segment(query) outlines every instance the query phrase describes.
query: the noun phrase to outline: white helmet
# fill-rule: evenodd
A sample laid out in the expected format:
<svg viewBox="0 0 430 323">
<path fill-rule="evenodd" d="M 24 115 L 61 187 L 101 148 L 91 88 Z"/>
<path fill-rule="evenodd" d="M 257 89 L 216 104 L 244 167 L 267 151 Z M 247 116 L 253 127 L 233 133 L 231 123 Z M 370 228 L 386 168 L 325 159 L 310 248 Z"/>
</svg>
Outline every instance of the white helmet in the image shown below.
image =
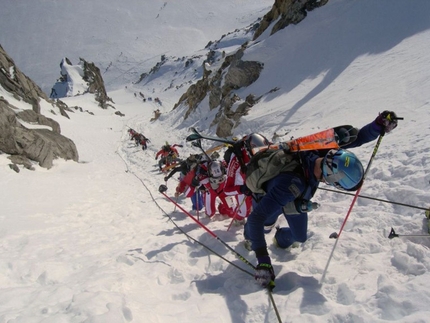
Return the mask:
<svg viewBox="0 0 430 323">
<path fill-rule="evenodd" d="M 213 161 L 209 163 L 208 167 L 209 181 L 214 184 L 219 184 L 225 181 L 226 177 L 226 171 L 224 165 L 219 161 Z"/>
</svg>

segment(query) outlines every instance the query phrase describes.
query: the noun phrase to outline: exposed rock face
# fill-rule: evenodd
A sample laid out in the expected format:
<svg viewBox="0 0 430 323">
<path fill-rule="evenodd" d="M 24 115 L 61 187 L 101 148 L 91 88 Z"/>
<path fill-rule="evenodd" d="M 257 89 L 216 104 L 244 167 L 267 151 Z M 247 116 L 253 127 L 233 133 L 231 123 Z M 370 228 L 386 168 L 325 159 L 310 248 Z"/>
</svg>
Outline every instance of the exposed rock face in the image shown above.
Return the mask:
<svg viewBox="0 0 430 323">
<path fill-rule="evenodd" d="M 4 98 L 0 96 L 0 150 L 5 153 L 12 155 L 8 158 L 12 161 L 11 169 L 19 170 L 15 164 L 22 164 L 27 168 L 32 169 L 32 161 L 38 162 L 41 167 L 50 168 L 53 164 L 55 158 L 71 159 L 78 162 L 78 153 L 75 144 L 69 139 L 60 134 L 61 131 L 60 126 L 57 122 L 40 114 L 40 100 L 45 100 L 58 108 L 63 116 L 68 117 L 66 111 L 72 111 L 62 102 L 55 103 L 48 98 L 35 83 L 21 72 L 15 65 L 13 61 L 0 46 L 0 86 L 13 95 L 16 100 L 20 100 L 32 104 L 32 109 L 24 110 L 20 110 L 13 106 Z"/>
<path fill-rule="evenodd" d="M 53 104 L 59 108 L 61 115 L 68 117 L 66 110 L 70 111 L 66 105 L 57 104 L 49 99 L 45 93 L 29 78 L 16 67 L 14 61 L 11 59 L 0 45 L 0 85 L 7 91 L 14 94 L 18 98 L 32 105 L 33 109 L 36 113 L 40 113 L 40 99 L 43 99 Z"/>
<path fill-rule="evenodd" d="M 229 70 L 224 79 L 225 83 L 223 89 L 223 93 L 230 92 L 232 90 L 237 89 L 248 86 L 257 80 L 263 68 L 263 64 L 255 61 L 243 61 L 239 60 L 230 66 Z"/>
<path fill-rule="evenodd" d="M 232 105 L 241 99 L 232 93 L 233 90 L 248 86 L 257 80 L 263 68 L 263 64 L 255 61 L 245 61 L 241 60 L 244 46 L 240 50 L 232 55 L 224 57 L 224 61 L 220 69 L 214 73 L 206 69 L 203 64 L 204 71 L 203 78 L 189 88 L 182 96 L 174 107 L 174 109 L 183 103 L 189 107 L 185 115 L 185 120 L 194 111 L 207 95 L 209 95 L 209 109 L 219 108 L 216 118 L 213 120 L 212 125 L 218 125 L 216 131 L 219 136 L 225 137 L 231 135 L 232 130 L 237 126 L 241 116 L 246 115 L 250 108 L 255 102 L 255 100 L 249 100 L 239 105 L 235 112 L 232 111 Z M 212 60 L 213 52 L 211 51 L 206 62 Z"/>
<path fill-rule="evenodd" d="M 66 57 L 62 59 L 60 65 L 61 71 L 61 75 L 52 88 L 50 97 L 54 99 L 79 95 L 86 93 L 91 93 L 95 95 L 95 99 L 101 108 L 106 109 L 110 107 L 115 108 L 111 103 L 113 103 L 112 99 L 108 97 L 100 70 L 95 64 L 80 58 L 80 62 L 76 65 L 72 65 L 71 61 Z"/>
<path fill-rule="evenodd" d="M 246 115 L 249 111 L 260 99 L 257 95 L 251 94 L 244 98 L 239 98 L 233 91 L 248 86 L 258 79 L 261 72 L 264 67 L 262 63 L 254 61 L 242 61 L 243 54 L 247 47 L 247 42 L 235 53 L 226 57 L 225 52 L 219 53 L 211 49 L 203 66 L 203 78 L 189 88 L 181 97 L 174 107 L 187 106 L 188 108 L 185 114 L 185 120 L 208 95 L 209 110 L 218 109 L 216 116 L 211 125 L 216 127 L 216 134 L 221 137 L 227 137 L 232 135 L 234 128 L 238 126 L 242 116 Z M 297 24 L 306 17 L 307 12 L 326 4 L 329 0 L 275 0 L 273 7 L 258 24 L 254 24 L 246 32 L 254 33 L 253 40 L 257 39 L 272 23 L 276 21 L 271 30 L 271 35 L 291 24 Z M 218 58 L 224 60 L 218 70 L 208 70 L 205 63 L 209 65 Z M 215 45 L 211 41 L 205 48 L 211 48 Z M 276 91 L 276 88 L 270 91 Z"/>
<path fill-rule="evenodd" d="M 307 16 L 307 12 L 312 10 L 318 7 L 325 5 L 329 0 L 276 0 L 270 12 L 265 15 L 257 30 L 254 35 L 254 40 L 258 38 L 271 24 L 272 22 L 277 21 L 273 27 L 271 31 L 271 35 L 282 29 L 286 27 L 290 24 L 297 24 L 301 21 Z"/>
<path fill-rule="evenodd" d="M 80 58 L 84 71 L 84 78 L 83 76 L 84 81 L 88 82 L 88 93 L 95 93 L 95 101 L 99 102 L 99 106 L 104 109 L 110 107 L 114 108 L 115 107 L 107 102 L 113 103 L 112 99 L 106 95 L 107 94 L 102 76 L 101 75 L 100 70 L 94 63 L 88 62 Z"/>
</svg>

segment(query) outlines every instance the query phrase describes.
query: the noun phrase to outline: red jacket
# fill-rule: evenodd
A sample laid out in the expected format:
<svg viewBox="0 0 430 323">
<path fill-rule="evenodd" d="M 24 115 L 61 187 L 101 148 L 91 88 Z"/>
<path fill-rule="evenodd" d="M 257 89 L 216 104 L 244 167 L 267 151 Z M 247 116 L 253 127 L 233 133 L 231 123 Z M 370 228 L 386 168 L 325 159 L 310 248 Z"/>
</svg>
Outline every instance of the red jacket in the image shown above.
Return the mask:
<svg viewBox="0 0 430 323">
<path fill-rule="evenodd" d="M 156 157 L 157 160 L 160 155 L 163 157 L 167 157 L 171 152 L 177 156 L 178 158 L 179 156 L 179 154 L 176 148 L 172 147 L 171 146 L 169 151 L 164 151 L 166 150 L 162 149 L 161 150 L 157 152 Z"/>
</svg>

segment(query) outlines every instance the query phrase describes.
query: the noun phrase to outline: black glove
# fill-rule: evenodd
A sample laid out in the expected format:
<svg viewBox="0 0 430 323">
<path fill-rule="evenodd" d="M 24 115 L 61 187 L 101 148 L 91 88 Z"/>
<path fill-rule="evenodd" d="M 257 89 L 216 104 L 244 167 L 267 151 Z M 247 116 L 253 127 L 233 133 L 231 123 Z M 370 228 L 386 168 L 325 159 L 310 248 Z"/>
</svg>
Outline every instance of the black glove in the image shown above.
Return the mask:
<svg viewBox="0 0 430 323">
<path fill-rule="evenodd" d="M 258 257 L 258 264 L 255 271 L 254 277 L 257 282 L 258 283 L 263 287 L 268 288 L 272 290 L 275 286 L 274 280 L 275 278 L 275 274 L 273 268 L 271 264 L 271 261 L 269 256 L 265 256 L 261 257 Z"/>
<path fill-rule="evenodd" d="M 155 157 L 155 160 L 158 160 L 158 157 Z"/>
<path fill-rule="evenodd" d="M 398 121 L 397 115 L 392 111 L 388 111 L 386 110 L 381 113 L 378 116 L 375 120 L 376 124 L 380 125 L 386 134 L 387 133 L 388 133 L 397 127 L 397 119 Z"/>
<path fill-rule="evenodd" d="M 192 179 L 191 186 L 193 187 L 197 187 L 201 184 L 200 183 L 197 177 L 195 177 Z"/>
<path fill-rule="evenodd" d="M 168 176 L 165 176 L 164 179 L 165 182 L 167 182 L 169 178 Z"/>
<path fill-rule="evenodd" d="M 345 128 L 340 128 L 336 133 L 338 136 L 339 145 L 341 143 L 348 143 L 350 140 L 350 136 L 348 130 Z"/>
<path fill-rule="evenodd" d="M 318 203 L 303 199 L 296 199 L 294 202 L 297 210 L 299 213 L 303 213 L 310 212 L 310 211 L 318 209 L 320 205 Z"/>
<path fill-rule="evenodd" d="M 252 191 L 244 184 L 245 185 L 241 185 L 240 188 L 240 193 L 246 195 L 246 196 L 250 196 L 252 195 Z"/>
</svg>

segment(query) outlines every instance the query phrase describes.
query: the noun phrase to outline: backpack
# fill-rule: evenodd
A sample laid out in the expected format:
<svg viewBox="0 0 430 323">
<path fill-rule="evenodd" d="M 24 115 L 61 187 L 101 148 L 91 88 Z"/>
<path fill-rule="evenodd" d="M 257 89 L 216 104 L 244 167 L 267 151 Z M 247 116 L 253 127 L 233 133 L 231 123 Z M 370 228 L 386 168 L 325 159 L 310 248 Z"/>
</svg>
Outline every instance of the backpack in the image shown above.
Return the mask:
<svg viewBox="0 0 430 323">
<path fill-rule="evenodd" d="M 298 171 L 302 172 L 302 168 L 299 155 L 295 153 L 288 152 L 284 150 L 266 149 L 268 150 L 261 151 L 254 155 L 247 166 L 246 177 L 246 186 L 254 193 L 265 193 L 264 187 L 264 183 L 280 174 L 285 172 Z"/>
</svg>

